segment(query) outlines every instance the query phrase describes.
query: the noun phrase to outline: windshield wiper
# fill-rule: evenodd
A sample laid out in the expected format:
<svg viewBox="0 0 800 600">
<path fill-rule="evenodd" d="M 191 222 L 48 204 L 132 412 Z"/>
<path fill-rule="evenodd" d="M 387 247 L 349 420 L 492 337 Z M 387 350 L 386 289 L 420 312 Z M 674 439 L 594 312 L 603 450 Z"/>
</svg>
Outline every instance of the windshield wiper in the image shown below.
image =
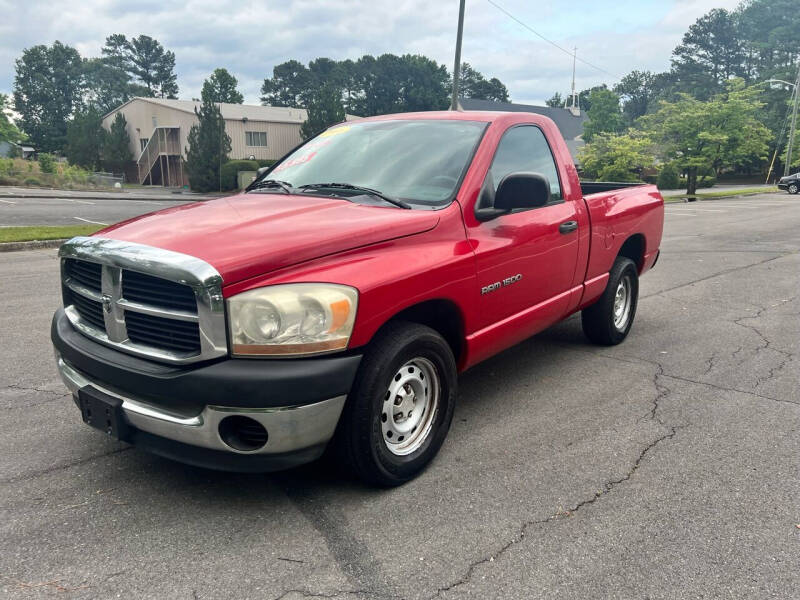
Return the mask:
<svg viewBox="0 0 800 600">
<path fill-rule="evenodd" d="M 266 179 L 264 180 L 256 181 L 248 187 L 247 191 L 270 188 L 279 188 L 288 194 L 292 194 L 292 187 L 290 183 L 284 181 L 272 179 Z"/>
<path fill-rule="evenodd" d="M 412 209 L 411 205 L 401 200 L 388 196 L 377 190 L 363 186 L 359 186 L 347 183 L 318 183 L 302 185 L 297 188 L 302 190 L 327 189 L 346 189 L 365 193 L 379 198 L 389 203 L 404 209 Z"/>
</svg>

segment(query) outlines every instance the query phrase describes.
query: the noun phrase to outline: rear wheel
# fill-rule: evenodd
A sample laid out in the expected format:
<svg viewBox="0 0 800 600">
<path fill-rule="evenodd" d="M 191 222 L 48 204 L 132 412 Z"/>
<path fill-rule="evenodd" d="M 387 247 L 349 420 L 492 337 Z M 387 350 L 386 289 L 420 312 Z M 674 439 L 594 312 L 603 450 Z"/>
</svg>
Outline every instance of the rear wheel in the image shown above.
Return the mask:
<svg viewBox="0 0 800 600">
<path fill-rule="evenodd" d="M 630 259 L 623 257 L 618 257 L 611 269 L 607 286 L 604 292 L 596 302 L 582 311 L 582 324 L 584 333 L 592 342 L 603 345 L 616 345 L 623 341 L 629 332 L 634 320 L 638 299 L 638 273 L 635 263 Z"/>
<path fill-rule="evenodd" d="M 414 323 L 396 322 L 387 324 L 371 343 L 362 361 L 356 381 L 347 401 L 334 441 L 337 456 L 360 478 L 372 484 L 395 486 L 411 479 L 427 466 L 438 452 L 448 432 L 454 409 L 457 380 L 455 359 L 448 344 L 434 329 Z"/>
<path fill-rule="evenodd" d="M 791 194 L 797 194 L 800 188 L 799 188 L 797 183 L 791 183 L 788 187 L 788 192 Z"/>
</svg>

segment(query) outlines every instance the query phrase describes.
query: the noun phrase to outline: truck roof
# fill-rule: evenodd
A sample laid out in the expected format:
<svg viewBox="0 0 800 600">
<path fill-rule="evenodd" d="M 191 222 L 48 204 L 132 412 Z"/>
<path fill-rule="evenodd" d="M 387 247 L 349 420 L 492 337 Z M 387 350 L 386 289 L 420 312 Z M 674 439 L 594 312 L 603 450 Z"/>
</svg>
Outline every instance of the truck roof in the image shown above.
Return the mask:
<svg viewBox="0 0 800 600">
<path fill-rule="evenodd" d="M 368 117 L 358 120 L 362 121 L 401 120 L 466 120 L 471 121 L 511 123 L 555 124 L 550 118 L 536 113 L 493 111 L 451 111 L 433 111 L 402 113 L 398 113 Z"/>
</svg>

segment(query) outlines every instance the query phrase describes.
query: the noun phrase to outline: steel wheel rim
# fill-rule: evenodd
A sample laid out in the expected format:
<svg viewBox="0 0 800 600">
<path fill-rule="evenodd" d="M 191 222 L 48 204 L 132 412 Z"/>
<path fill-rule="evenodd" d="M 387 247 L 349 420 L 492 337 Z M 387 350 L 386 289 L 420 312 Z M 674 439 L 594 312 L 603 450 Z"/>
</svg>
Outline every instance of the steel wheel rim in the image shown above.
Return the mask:
<svg viewBox="0 0 800 600">
<path fill-rule="evenodd" d="M 615 328 L 620 331 L 624 331 L 629 319 L 632 301 L 631 292 L 631 281 L 630 277 L 626 275 L 620 281 L 616 290 L 613 308 L 613 320 Z"/>
<path fill-rule="evenodd" d="M 440 380 L 437 370 L 431 361 L 425 358 L 417 357 L 407 362 L 395 373 L 387 390 L 384 395 L 380 419 L 384 443 L 390 452 L 399 456 L 411 454 L 420 448 L 431 433 L 439 405 L 440 395 Z"/>
</svg>

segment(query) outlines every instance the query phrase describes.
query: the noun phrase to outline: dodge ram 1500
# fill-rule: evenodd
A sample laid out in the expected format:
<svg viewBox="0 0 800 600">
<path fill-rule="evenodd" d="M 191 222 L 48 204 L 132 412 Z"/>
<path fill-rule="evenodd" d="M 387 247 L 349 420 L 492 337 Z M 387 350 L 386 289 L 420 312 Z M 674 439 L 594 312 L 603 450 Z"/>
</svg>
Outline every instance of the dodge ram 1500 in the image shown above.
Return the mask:
<svg viewBox="0 0 800 600">
<path fill-rule="evenodd" d="M 445 440 L 454 411 L 458 373 L 581 310 L 584 333 L 596 344 L 618 344 L 629 334 L 637 308 L 638 280 L 658 259 L 664 215 L 663 200 L 654 186 L 581 182 L 566 145 L 552 120 L 529 113 L 429 112 L 381 116 L 335 125 L 296 148 L 237 195 L 163 210 L 108 227 L 89 237 L 76 237 L 60 247 L 63 306 L 54 316 L 51 332 L 58 368 L 86 423 L 113 437 L 176 460 L 225 470 L 268 471 L 315 460 L 328 450 L 364 480 L 395 486 L 415 476 L 432 460 Z"/>
</svg>

